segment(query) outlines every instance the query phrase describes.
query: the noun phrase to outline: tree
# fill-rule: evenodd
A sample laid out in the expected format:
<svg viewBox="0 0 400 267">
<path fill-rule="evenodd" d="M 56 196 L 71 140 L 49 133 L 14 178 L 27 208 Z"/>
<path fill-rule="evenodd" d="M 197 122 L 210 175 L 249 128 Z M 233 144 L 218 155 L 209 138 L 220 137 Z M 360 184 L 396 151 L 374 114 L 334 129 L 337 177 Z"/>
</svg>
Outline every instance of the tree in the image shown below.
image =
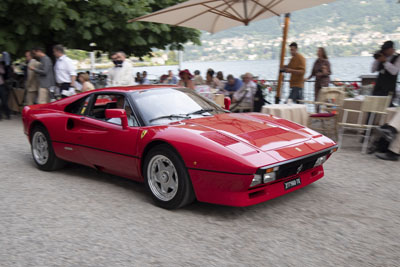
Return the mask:
<svg viewBox="0 0 400 267">
<path fill-rule="evenodd" d="M 141 22 L 127 23 L 127 20 L 176 4 L 182 0 L 48 0 L 1 0 L 0 5 L 0 51 L 8 51 L 15 56 L 21 56 L 25 50 L 38 46 L 45 47 L 48 52 L 54 44 L 62 44 L 69 48 L 74 49 L 93 50 L 90 44 L 95 43 L 94 49 L 108 52 L 121 50 L 133 55 L 141 57 L 150 53 L 152 48 L 164 49 L 168 48 L 172 50 L 183 49 L 183 44 L 189 41 L 200 45 L 200 32 L 196 30 L 153 23 Z"/>
</svg>

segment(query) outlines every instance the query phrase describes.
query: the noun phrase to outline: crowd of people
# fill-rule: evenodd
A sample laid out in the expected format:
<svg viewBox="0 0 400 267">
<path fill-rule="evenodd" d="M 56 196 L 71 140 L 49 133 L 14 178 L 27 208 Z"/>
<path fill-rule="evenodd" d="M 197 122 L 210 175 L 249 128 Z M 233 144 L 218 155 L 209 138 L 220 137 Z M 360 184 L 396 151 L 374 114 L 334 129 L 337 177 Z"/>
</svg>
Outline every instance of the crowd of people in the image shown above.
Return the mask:
<svg viewBox="0 0 400 267">
<path fill-rule="evenodd" d="M 55 59 L 55 64 L 42 48 L 37 47 L 25 52 L 26 59 L 24 71 L 25 105 L 49 103 L 51 100 L 77 93 L 95 89 L 89 72 L 77 72 L 72 60 L 65 53 L 65 48 L 61 45 L 55 45 L 52 52 Z M 259 85 L 253 81 L 252 73 L 246 73 L 239 77 L 234 77 L 231 73 L 225 77 L 222 71 L 216 72 L 212 69 L 208 69 L 204 78 L 198 69 L 192 74 L 189 69 L 179 71 L 178 76 L 174 75 L 173 71 L 169 70 L 167 74 L 161 76 L 157 83 L 163 84 L 176 85 L 196 90 L 201 93 L 207 88 L 230 97 L 234 105 L 240 105 L 244 107 L 243 111 L 260 111 L 265 101 Z M 329 86 L 332 72 L 330 63 L 325 49 L 321 46 L 317 51 L 317 57 L 309 76 L 305 79 L 306 69 L 306 61 L 299 51 L 298 45 L 294 42 L 289 45 L 291 57 L 289 63 L 281 68 L 280 72 L 290 74 L 290 91 L 288 99 L 295 103 L 303 100 L 304 82 L 315 77 L 315 98 L 317 98 L 321 88 Z M 397 79 L 400 68 L 400 56 L 395 53 L 393 41 L 386 41 L 374 55 L 375 59 L 372 66 L 372 72 L 379 72 L 372 94 L 378 96 L 396 96 Z M 147 85 L 155 82 L 149 80 L 146 70 L 133 76 L 134 68 L 124 52 L 120 51 L 111 54 L 111 59 L 114 65 L 108 72 L 106 86 L 111 87 L 116 86 Z M 13 70 L 10 55 L 6 52 L 2 52 L 0 59 L 0 118 L 10 119 L 10 111 L 7 100 L 8 96 L 7 80 L 11 77 Z M 400 130 L 397 119 L 392 124 L 391 129 Z M 393 158 L 393 154 L 398 155 L 400 151 L 388 153 L 386 158 Z"/>
</svg>

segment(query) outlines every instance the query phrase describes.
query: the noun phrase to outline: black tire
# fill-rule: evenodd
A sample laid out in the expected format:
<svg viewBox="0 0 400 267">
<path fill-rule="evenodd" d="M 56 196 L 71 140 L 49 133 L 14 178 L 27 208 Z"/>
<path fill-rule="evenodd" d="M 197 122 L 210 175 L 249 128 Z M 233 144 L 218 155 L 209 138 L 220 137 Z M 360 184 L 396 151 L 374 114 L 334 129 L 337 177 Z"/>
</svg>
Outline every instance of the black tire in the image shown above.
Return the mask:
<svg viewBox="0 0 400 267">
<path fill-rule="evenodd" d="M 31 148 L 32 156 L 34 160 L 35 163 L 40 170 L 47 171 L 53 171 L 61 168 L 65 165 L 65 161 L 62 160 L 57 157 L 54 152 L 49 134 L 48 133 L 48 132 L 44 126 L 37 126 L 32 130 L 31 137 Z M 47 159 L 40 160 L 37 155 L 34 147 L 35 138 L 39 138 L 37 137 L 39 136 L 44 139 L 47 143 L 47 151 L 48 155 Z"/>
<path fill-rule="evenodd" d="M 145 186 L 149 191 L 156 205 L 166 209 L 177 209 L 192 203 L 195 199 L 195 194 L 192 185 L 191 180 L 185 165 L 179 155 L 168 145 L 160 145 L 151 149 L 145 158 L 143 173 L 145 180 Z M 170 190 L 172 195 L 175 190 L 175 193 L 172 198 L 163 199 L 162 192 L 160 192 L 162 182 L 158 183 L 154 178 L 148 177 L 151 176 L 152 168 L 157 172 L 157 164 L 155 163 L 157 159 L 161 160 L 165 159 L 167 164 L 163 166 L 171 167 L 168 163 L 172 163 L 175 170 L 174 175 L 166 178 L 165 185 L 169 179 L 177 180 L 177 189 L 173 190 L 169 187 L 167 191 Z M 158 172 L 160 175 L 160 170 Z"/>
</svg>

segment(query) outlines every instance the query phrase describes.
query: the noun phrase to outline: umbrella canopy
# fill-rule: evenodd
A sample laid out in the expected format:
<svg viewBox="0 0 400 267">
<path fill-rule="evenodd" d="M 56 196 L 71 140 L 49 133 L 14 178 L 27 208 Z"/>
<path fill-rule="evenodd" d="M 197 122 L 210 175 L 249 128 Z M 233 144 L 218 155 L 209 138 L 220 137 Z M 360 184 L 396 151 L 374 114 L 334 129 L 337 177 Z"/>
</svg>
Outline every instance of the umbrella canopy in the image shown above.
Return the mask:
<svg viewBox="0 0 400 267">
<path fill-rule="evenodd" d="M 213 33 L 215 33 L 230 28 L 242 25 L 247 25 L 253 21 L 257 21 L 286 13 L 335 1 L 336 0 L 190 0 L 135 19 L 129 20 L 129 22 L 139 21 L 143 21 L 161 23 L 198 29 Z"/>
</svg>

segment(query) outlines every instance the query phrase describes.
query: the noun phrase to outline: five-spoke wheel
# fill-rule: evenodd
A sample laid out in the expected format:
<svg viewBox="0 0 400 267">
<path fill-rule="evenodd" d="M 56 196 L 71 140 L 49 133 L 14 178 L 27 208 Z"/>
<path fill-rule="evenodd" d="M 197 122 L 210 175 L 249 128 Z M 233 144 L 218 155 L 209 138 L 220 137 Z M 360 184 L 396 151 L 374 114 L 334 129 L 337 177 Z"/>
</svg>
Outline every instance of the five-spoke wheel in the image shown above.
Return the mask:
<svg viewBox="0 0 400 267">
<path fill-rule="evenodd" d="M 41 126 L 36 126 L 31 133 L 31 149 L 33 158 L 38 168 L 42 170 L 49 171 L 55 170 L 60 168 L 66 163 L 57 157 L 54 152 L 49 135 L 45 127 Z"/>
<path fill-rule="evenodd" d="M 41 165 L 45 165 L 47 162 L 49 158 L 49 149 L 47 139 L 43 132 L 38 131 L 36 132 L 35 132 L 32 138 L 32 152 L 34 159 L 37 163 Z"/>
<path fill-rule="evenodd" d="M 173 209 L 181 207 L 191 203 L 195 198 L 194 192 L 192 186 L 187 170 L 183 162 L 177 153 L 168 145 L 159 145 L 150 150 L 145 159 L 144 170 L 144 174 L 146 182 L 146 187 L 149 189 L 156 204 L 164 208 Z"/>
</svg>

